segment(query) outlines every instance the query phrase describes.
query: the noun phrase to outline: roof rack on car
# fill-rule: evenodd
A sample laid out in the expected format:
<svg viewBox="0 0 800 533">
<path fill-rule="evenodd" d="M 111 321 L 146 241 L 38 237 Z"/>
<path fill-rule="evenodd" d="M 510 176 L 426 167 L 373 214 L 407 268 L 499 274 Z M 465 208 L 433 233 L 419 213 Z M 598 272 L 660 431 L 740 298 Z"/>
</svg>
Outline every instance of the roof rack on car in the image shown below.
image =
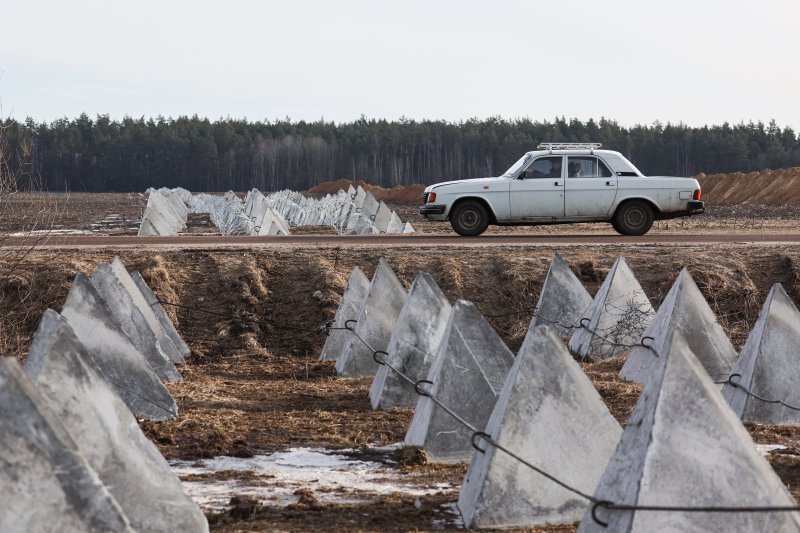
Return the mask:
<svg viewBox="0 0 800 533">
<path fill-rule="evenodd" d="M 544 150 L 548 150 L 552 153 L 553 150 L 588 150 L 592 151 L 601 147 L 603 143 L 540 143 L 537 147 L 537 149 Z"/>
</svg>

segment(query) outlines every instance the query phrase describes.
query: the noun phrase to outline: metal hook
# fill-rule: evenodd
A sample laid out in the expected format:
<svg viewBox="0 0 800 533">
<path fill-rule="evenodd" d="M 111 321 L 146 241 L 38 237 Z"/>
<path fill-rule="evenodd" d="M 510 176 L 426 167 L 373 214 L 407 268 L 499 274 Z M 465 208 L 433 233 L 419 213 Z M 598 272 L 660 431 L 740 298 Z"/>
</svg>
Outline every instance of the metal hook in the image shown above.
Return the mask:
<svg viewBox="0 0 800 533">
<path fill-rule="evenodd" d="M 350 319 L 345 321 L 345 328 L 351 331 L 354 331 L 352 327 L 350 325 L 351 321 L 353 323 L 357 323 L 357 320 L 353 319 Z"/>
<path fill-rule="evenodd" d="M 737 373 L 733 373 L 728 377 L 727 382 L 732 386 L 735 388 L 741 387 L 740 386 L 738 382 L 734 382 L 733 379 L 734 377 L 741 378 L 742 376 L 741 374 Z"/>
<path fill-rule="evenodd" d="M 479 447 L 476 441 L 476 437 L 484 438 L 483 439 L 487 440 L 487 441 L 491 439 L 490 435 L 481 431 L 477 431 L 472 434 L 471 443 L 473 448 L 482 453 L 486 453 L 486 449 L 484 447 L 483 449 Z"/>
<path fill-rule="evenodd" d="M 586 329 L 588 329 L 589 326 L 585 324 L 584 325 L 584 321 L 590 321 L 590 318 L 586 317 L 583 317 L 579 322 L 579 327 Z"/>
<path fill-rule="evenodd" d="M 379 358 L 377 354 L 382 354 L 388 357 L 389 354 L 384 351 L 378 350 L 373 352 L 373 360 L 377 363 L 382 366 L 386 364 L 385 360 Z"/>
<path fill-rule="evenodd" d="M 643 336 L 640 341 L 641 346 L 642 346 L 648 349 L 653 349 L 652 343 L 650 344 L 645 344 L 645 340 L 648 339 L 651 341 L 655 341 L 654 337 L 650 336 Z"/>
<path fill-rule="evenodd" d="M 594 503 L 591 509 L 591 516 L 594 522 L 603 527 L 607 527 L 609 523 L 602 520 L 598 517 L 596 512 L 598 507 L 609 508 L 608 506 L 613 503 L 609 501 L 599 501 Z"/>
<path fill-rule="evenodd" d="M 421 389 L 420 386 L 421 384 L 426 383 L 432 385 L 433 385 L 433 382 L 428 380 L 423 379 L 416 382 L 414 385 L 415 392 L 419 395 L 427 397 L 431 396 L 430 395 L 429 393 Z"/>
</svg>

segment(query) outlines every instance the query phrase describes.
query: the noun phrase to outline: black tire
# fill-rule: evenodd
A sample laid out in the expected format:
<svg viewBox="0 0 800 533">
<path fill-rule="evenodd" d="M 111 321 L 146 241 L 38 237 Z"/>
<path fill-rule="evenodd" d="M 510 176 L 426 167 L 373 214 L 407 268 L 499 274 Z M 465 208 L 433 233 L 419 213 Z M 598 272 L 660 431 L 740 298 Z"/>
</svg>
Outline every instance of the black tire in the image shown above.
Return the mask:
<svg viewBox="0 0 800 533">
<path fill-rule="evenodd" d="M 451 226 L 455 232 L 462 236 L 477 236 L 483 233 L 487 228 L 490 222 L 489 214 L 485 206 L 480 202 L 472 200 L 465 200 L 454 207 L 450 217 Z"/>
<path fill-rule="evenodd" d="M 632 236 L 638 236 L 646 234 L 652 227 L 654 220 L 654 212 L 652 207 L 649 203 L 639 200 L 633 200 L 623 203 L 617 210 L 612 221 L 612 225 L 616 231 L 623 235 Z"/>
</svg>

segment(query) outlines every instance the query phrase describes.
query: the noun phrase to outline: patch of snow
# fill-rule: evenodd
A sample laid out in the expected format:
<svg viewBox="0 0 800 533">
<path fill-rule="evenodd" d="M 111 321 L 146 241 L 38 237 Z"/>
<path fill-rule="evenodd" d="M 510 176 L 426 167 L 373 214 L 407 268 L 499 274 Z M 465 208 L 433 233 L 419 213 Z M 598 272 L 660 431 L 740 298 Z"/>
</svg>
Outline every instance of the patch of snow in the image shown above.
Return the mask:
<svg viewBox="0 0 800 533">
<path fill-rule="evenodd" d="M 293 448 L 286 451 L 267 455 L 258 455 L 251 458 L 239 458 L 223 456 L 197 461 L 174 461 L 170 463 L 173 470 L 180 477 L 208 476 L 207 478 L 183 481 L 184 489 L 201 507 L 214 510 L 224 510 L 233 494 L 259 499 L 262 504 L 283 506 L 298 502 L 298 497 L 293 493 L 299 489 L 311 489 L 318 500 L 323 503 L 359 503 L 380 495 L 397 494 L 417 497 L 444 492 L 454 492 L 458 489 L 444 482 L 431 485 L 416 483 L 413 475 L 400 476 L 397 472 L 379 463 L 353 459 L 330 450 L 318 448 Z M 241 476 L 226 474 L 224 479 L 215 478 L 213 474 L 219 472 L 241 472 Z"/>
<path fill-rule="evenodd" d="M 25 232 L 17 232 L 9 234 L 9 236 L 14 237 L 43 236 L 52 235 L 87 235 L 93 233 L 87 230 L 65 229 L 48 229 L 46 230 L 36 230 Z"/>
<path fill-rule="evenodd" d="M 784 445 L 776 444 L 756 444 L 757 450 L 764 456 L 768 456 L 772 451 L 784 449 L 788 448 Z"/>
</svg>

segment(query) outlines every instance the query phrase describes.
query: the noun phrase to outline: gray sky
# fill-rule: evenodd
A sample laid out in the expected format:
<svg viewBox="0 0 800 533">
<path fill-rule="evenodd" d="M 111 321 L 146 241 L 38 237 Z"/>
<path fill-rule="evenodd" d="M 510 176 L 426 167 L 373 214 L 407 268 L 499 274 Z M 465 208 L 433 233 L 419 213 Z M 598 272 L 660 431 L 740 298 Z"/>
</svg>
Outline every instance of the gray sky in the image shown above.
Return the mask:
<svg viewBox="0 0 800 533">
<path fill-rule="evenodd" d="M 253 1 L 82 1 L 6 0 L 0 10 L 0 93 L 4 116 L 48 121 L 67 116 L 109 114 L 114 118 L 191 115 L 238 118 L 353 121 L 363 114 L 370 118 L 461 119 L 498 115 L 508 118 L 612 118 L 624 125 L 673 121 L 696 125 L 771 119 L 800 130 L 800 0 L 673 0 L 666 2 L 612 0 L 540 1 L 333 0 Z"/>
</svg>

